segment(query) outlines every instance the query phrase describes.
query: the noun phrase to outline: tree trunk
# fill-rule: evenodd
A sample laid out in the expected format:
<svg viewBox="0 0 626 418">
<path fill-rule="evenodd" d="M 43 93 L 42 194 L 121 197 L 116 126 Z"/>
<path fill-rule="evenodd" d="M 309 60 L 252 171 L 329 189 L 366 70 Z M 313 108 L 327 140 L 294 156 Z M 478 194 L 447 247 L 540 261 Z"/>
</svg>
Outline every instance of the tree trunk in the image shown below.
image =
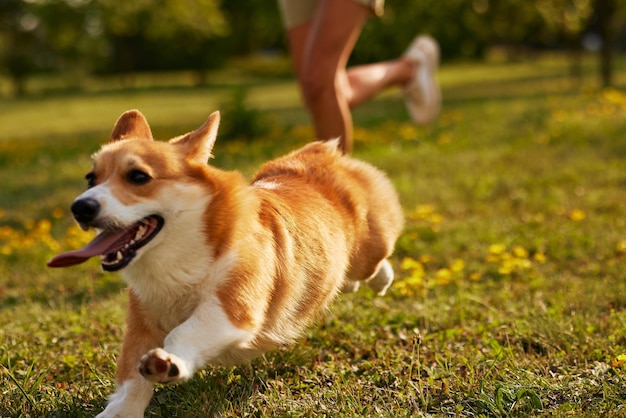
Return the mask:
<svg viewBox="0 0 626 418">
<path fill-rule="evenodd" d="M 595 0 L 595 11 L 597 18 L 599 33 L 602 40 L 602 45 L 600 51 L 599 61 L 600 71 L 600 80 L 602 87 L 608 87 L 612 85 L 613 42 L 613 37 L 612 18 L 616 11 L 616 4 L 615 0 Z"/>
</svg>

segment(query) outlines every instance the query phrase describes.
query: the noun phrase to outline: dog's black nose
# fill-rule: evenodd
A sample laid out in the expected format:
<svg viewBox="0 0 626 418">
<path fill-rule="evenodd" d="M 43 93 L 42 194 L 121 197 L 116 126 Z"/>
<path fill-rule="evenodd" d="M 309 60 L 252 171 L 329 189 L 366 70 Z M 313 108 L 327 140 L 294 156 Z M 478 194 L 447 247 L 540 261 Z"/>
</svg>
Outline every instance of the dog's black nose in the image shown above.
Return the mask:
<svg viewBox="0 0 626 418">
<path fill-rule="evenodd" d="M 71 206 L 71 210 L 76 220 L 81 223 L 85 223 L 93 221 L 97 216 L 100 210 L 100 206 L 99 202 L 94 199 L 90 198 L 83 198 L 75 201 Z"/>
</svg>

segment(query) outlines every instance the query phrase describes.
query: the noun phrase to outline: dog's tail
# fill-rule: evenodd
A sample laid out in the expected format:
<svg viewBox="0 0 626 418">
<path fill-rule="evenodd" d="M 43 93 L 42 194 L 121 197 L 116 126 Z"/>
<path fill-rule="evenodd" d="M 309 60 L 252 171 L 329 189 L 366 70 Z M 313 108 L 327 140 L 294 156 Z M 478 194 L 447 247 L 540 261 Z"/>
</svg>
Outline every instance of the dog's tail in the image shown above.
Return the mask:
<svg viewBox="0 0 626 418">
<path fill-rule="evenodd" d="M 336 137 L 331 139 L 323 141 L 324 143 L 329 149 L 333 150 L 337 150 L 341 152 L 343 152 L 341 141 L 340 137 Z"/>
</svg>

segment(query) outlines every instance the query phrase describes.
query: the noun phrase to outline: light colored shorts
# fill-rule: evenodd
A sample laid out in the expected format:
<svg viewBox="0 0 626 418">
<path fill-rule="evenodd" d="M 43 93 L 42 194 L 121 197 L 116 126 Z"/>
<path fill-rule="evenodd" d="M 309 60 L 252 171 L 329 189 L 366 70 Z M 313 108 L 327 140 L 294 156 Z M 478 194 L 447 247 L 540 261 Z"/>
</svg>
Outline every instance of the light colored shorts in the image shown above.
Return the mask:
<svg viewBox="0 0 626 418">
<path fill-rule="evenodd" d="M 279 5 L 285 27 L 288 29 L 303 23 L 311 19 L 314 13 L 318 3 L 318 0 L 278 0 Z M 358 3 L 362 4 L 370 9 L 375 16 L 381 16 L 384 11 L 384 0 L 352 0 Z"/>
</svg>

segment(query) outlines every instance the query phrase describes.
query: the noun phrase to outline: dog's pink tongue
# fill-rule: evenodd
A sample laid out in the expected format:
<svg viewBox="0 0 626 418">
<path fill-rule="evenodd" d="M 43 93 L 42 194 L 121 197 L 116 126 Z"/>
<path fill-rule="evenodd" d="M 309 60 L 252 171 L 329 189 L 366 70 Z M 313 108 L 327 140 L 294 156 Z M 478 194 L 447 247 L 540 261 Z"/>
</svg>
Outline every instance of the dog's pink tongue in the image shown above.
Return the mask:
<svg viewBox="0 0 626 418">
<path fill-rule="evenodd" d="M 60 254 L 56 256 L 46 263 L 48 267 L 67 267 L 83 263 L 91 257 L 106 253 L 108 249 L 112 247 L 118 240 L 124 236 L 125 230 L 114 232 L 102 232 L 89 243 L 81 249 Z"/>
</svg>

